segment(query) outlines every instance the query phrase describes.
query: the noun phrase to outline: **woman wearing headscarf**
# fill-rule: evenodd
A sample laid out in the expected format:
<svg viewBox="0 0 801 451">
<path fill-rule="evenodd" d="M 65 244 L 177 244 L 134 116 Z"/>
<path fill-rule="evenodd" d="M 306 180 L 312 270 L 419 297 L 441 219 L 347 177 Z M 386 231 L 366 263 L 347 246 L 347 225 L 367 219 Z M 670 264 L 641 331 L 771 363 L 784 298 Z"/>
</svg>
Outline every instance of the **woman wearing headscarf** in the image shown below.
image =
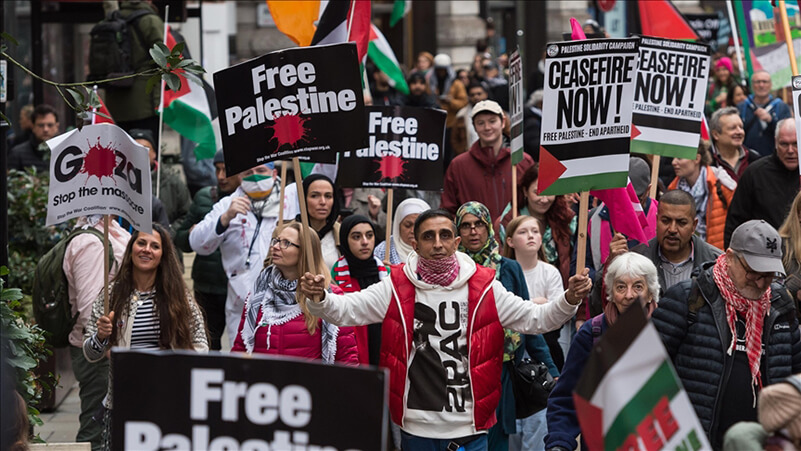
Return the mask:
<svg viewBox="0 0 801 451">
<path fill-rule="evenodd" d="M 397 264 L 404 263 L 409 255 L 413 250 L 411 243 L 414 236 L 413 230 L 415 221 L 420 213 L 430 209 L 429 204 L 422 200 L 414 198 L 410 198 L 401 202 L 396 209 L 393 220 L 390 240 L 389 263 L 393 265 Z M 386 250 L 387 242 L 385 241 L 377 245 L 374 251 L 374 255 L 382 261 L 386 260 Z"/>
<path fill-rule="evenodd" d="M 342 254 L 332 269 L 331 274 L 333 280 L 345 293 L 360 291 L 379 281 L 388 275 L 388 271 L 381 260 L 373 255 L 375 244 L 375 229 L 372 223 L 367 217 L 360 215 L 354 215 L 346 218 L 341 224 L 339 233 L 340 239 L 340 250 Z M 356 326 L 356 339 L 360 363 L 378 365 L 381 337 L 381 324 L 377 323 L 366 326 Z"/>
<path fill-rule="evenodd" d="M 321 174 L 312 174 L 303 179 L 302 183 L 305 195 L 309 223 L 310 227 L 316 231 L 321 243 L 323 259 L 327 267 L 333 267 L 340 255 L 337 248 L 339 244 L 339 224 L 336 222 L 340 211 L 340 206 L 334 183 L 329 177 Z M 300 213 L 294 218 L 298 222 L 302 222 Z"/>
<path fill-rule="evenodd" d="M 496 270 L 496 277 L 507 290 L 525 299 L 530 299 L 527 284 L 520 264 L 514 260 L 500 256 L 499 246 L 494 237 L 492 222 L 488 208 L 479 202 L 472 201 L 464 204 L 457 210 L 456 225 L 461 240 L 459 250 L 466 253 L 478 264 Z M 514 397 L 510 371 L 514 371 L 515 360 L 522 358 L 523 350 L 520 346 L 525 342 L 525 348 L 532 357 L 541 361 L 551 368 L 555 368 L 545 341 L 540 335 L 523 335 L 510 330 L 504 330 L 504 352 L 502 372 L 501 398 L 497 410 L 498 423 L 489 430 L 489 450 L 509 450 L 509 435 L 516 433 L 516 421 Z"/>
</svg>

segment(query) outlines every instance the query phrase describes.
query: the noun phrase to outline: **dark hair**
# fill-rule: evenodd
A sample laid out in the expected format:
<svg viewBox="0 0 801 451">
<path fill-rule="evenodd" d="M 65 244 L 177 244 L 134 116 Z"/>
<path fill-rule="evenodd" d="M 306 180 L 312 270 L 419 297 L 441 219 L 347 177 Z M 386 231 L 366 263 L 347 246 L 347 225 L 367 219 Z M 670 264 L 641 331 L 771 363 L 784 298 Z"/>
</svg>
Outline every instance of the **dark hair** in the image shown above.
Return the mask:
<svg viewBox="0 0 801 451">
<path fill-rule="evenodd" d="M 745 96 L 751 95 L 747 86 L 742 85 L 738 84 L 734 84 L 730 89 L 728 89 L 726 101 L 726 105 L 734 107 L 738 106 L 734 102 L 734 95 L 738 87 L 742 89 Z"/>
<path fill-rule="evenodd" d="M 438 217 L 443 217 L 449 220 L 451 224 L 455 235 L 457 233 L 453 215 L 449 212 L 443 209 L 430 209 L 421 213 L 415 221 L 414 228 L 414 236 L 417 240 L 420 229 L 422 225 L 426 220 Z"/>
<path fill-rule="evenodd" d="M 57 111 L 56 112 L 55 108 L 47 104 L 41 104 L 36 106 L 30 116 L 31 118 L 31 122 L 35 123 L 38 117 L 43 117 L 49 114 L 54 114 L 57 123 L 59 119 Z"/>
<path fill-rule="evenodd" d="M 419 72 L 415 72 L 415 73 L 410 74 L 407 79 L 407 84 L 411 84 L 416 81 L 420 81 L 426 84 L 427 84 L 427 80 L 423 74 Z"/>
<path fill-rule="evenodd" d="M 570 222 L 575 215 L 564 196 L 556 196 L 554 202 L 544 216 L 546 225 L 550 227 L 553 233 L 554 240 L 567 242 L 571 239 Z M 530 167 L 522 176 L 518 188 L 518 203 L 519 209 L 526 205 L 525 192 L 539 177 L 539 164 L 537 163 Z M 545 233 L 543 229 L 542 233 Z"/>
<path fill-rule="evenodd" d="M 175 249 L 169 234 L 164 227 L 157 223 L 152 223 L 153 231 L 159 234 L 161 239 L 162 257 L 156 273 L 155 284 L 155 308 L 158 314 L 160 331 L 159 344 L 162 349 L 193 349 L 193 340 L 191 328 L 192 315 L 189 292 L 185 284 Z M 118 319 L 124 313 L 129 314 L 130 297 L 134 290 L 132 254 L 132 249 L 141 232 L 135 230 L 128 243 L 118 272 L 114 278 L 114 284 L 111 290 L 109 304 L 110 311 L 114 311 Z M 113 327 L 110 342 L 112 346 L 117 344 L 119 340 L 118 327 Z"/>
<path fill-rule="evenodd" d="M 659 204 L 676 205 L 687 205 L 691 206 L 691 211 L 693 212 L 693 216 L 695 216 L 696 207 L 694 199 L 689 193 L 680 189 L 674 189 L 664 193 L 659 200 Z"/>
<path fill-rule="evenodd" d="M 473 79 L 471 79 L 471 81 L 467 87 L 467 92 L 469 93 L 471 89 L 478 88 L 480 88 L 486 92 L 484 93 L 488 93 L 487 89 L 484 85 L 477 81 Z"/>
</svg>

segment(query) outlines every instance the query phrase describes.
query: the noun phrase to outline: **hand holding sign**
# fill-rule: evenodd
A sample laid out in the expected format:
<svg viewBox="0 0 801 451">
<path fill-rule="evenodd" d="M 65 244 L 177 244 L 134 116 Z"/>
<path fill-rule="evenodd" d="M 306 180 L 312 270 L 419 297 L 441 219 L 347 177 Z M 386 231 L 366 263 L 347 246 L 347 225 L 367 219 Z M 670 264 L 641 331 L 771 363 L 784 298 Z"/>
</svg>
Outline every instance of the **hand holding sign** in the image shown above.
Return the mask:
<svg viewBox="0 0 801 451">
<path fill-rule="evenodd" d="M 306 297 L 316 302 L 319 302 L 324 299 L 326 286 L 325 283 L 325 277 L 321 275 L 314 275 L 308 272 L 306 272 L 300 279 L 299 289 Z"/>
</svg>

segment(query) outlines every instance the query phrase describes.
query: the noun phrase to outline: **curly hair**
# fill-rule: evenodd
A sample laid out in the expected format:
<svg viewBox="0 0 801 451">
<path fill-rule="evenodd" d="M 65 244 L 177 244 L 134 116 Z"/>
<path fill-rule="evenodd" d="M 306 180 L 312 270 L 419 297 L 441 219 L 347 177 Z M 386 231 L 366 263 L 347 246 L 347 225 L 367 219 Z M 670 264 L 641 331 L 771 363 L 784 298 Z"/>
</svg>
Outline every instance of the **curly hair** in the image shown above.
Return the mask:
<svg viewBox="0 0 801 451">
<path fill-rule="evenodd" d="M 169 234 L 160 224 L 152 223 L 153 231 L 161 237 L 162 257 L 156 271 L 155 284 L 155 306 L 159 320 L 160 333 L 159 344 L 162 349 L 193 349 L 193 340 L 190 322 L 192 315 L 189 293 L 184 281 L 177 255 Z M 110 311 L 114 311 L 119 319 L 122 312 L 130 314 L 130 297 L 134 290 L 134 272 L 138 270 L 133 266 L 133 246 L 143 232 L 134 231 L 125 251 L 120 268 L 113 281 L 109 302 Z M 110 345 L 116 345 L 119 341 L 119 328 L 114 325 L 110 339 Z"/>
</svg>

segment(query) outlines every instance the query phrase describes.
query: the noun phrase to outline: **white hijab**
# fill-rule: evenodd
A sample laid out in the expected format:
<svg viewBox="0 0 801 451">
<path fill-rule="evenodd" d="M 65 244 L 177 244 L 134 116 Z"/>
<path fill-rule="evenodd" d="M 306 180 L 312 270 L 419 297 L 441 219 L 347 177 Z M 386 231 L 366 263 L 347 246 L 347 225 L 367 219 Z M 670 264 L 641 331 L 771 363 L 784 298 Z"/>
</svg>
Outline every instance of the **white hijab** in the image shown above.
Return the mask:
<svg viewBox="0 0 801 451">
<path fill-rule="evenodd" d="M 408 198 L 400 203 L 397 208 L 393 219 L 392 230 L 392 241 L 399 256 L 401 262 L 405 262 L 408 256 L 413 250 L 412 246 L 406 243 L 401 239 L 400 232 L 400 225 L 404 218 L 412 214 L 419 214 L 430 209 L 430 205 L 421 199 L 413 198 Z"/>
</svg>

